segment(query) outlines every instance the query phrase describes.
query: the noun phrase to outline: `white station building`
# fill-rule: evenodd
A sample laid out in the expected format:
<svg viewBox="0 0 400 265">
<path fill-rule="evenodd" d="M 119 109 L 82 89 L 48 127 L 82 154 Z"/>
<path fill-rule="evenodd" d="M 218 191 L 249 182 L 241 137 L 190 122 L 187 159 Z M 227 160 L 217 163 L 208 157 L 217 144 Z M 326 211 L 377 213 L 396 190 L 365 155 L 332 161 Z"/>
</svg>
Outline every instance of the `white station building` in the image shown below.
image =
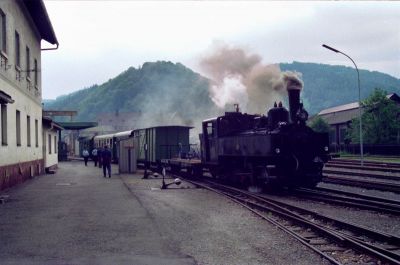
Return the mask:
<svg viewBox="0 0 400 265">
<path fill-rule="evenodd" d="M 0 124 L 0 190 L 7 188 L 22 182 L 27 179 L 43 173 L 45 168 L 53 166 L 57 163 L 52 155 L 58 140 L 55 131 L 61 128 L 52 125 L 47 119 L 43 120 L 42 111 L 41 62 L 41 51 L 48 50 L 41 47 L 42 40 L 54 45 L 54 49 L 58 49 L 58 42 L 42 0 L 14 0 L 12 1 L 0 1 L 0 103 L 1 107 Z M 43 124 L 46 124 L 46 133 L 43 129 Z M 48 156 L 49 149 L 53 152 Z M 45 163 L 46 153 L 48 158 Z"/>
</svg>

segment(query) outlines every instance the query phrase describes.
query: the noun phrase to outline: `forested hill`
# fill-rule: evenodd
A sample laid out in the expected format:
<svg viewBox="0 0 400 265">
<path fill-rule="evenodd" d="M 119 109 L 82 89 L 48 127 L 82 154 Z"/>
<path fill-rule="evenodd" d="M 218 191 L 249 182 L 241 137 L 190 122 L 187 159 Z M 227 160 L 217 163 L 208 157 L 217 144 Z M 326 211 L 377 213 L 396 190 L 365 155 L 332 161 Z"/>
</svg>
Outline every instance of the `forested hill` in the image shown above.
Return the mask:
<svg viewBox="0 0 400 265">
<path fill-rule="evenodd" d="M 148 63 L 137 69 L 132 67 L 114 78 L 101 85 L 95 85 L 67 95 L 61 96 L 54 100 L 44 100 L 45 109 L 62 110 L 78 110 L 77 121 L 95 121 L 98 114 L 108 112 L 140 112 L 142 119 L 140 126 L 166 125 L 172 123 L 198 126 L 203 119 L 215 116 L 222 111 L 217 109 L 209 96 L 209 80 L 181 64 L 161 61 Z M 314 114 L 325 108 L 356 101 L 358 97 L 357 82 L 357 75 L 353 68 L 310 63 L 293 62 L 289 64 L 280 64 L 282 71 L 289 70 L 303 73 L 304 88 L 302 97 L 306 107 L 310 114 Z M 361 85 L 363 98 L 367 97 L 376 87 L 384 89 L 389 93 L 394 92 L 400 95 L 400 80 L 383 73 L 360 70 Z"/>
<path fill-rule="evenodd" d="M 194 72 L 190 69 L 179 63 L 163 62 L 152 62 L 144 63 L 143 66 L 137 69 L 132 67 L 114 78 L 101 85 L 97 85 L 77 91 L 68 95 L 60 96 L 54 101 L 47 101 L 45 104 L 45 109 L 51 109 L 55 110 L 60 109 L 78 110 L 78 115 L 75 120 L 80 121 L 96 121 L 96 118 L 99 113 L 130 112 L 135 112 L 140 113 L 140 127 L 149 126 L 178 124 L 194 126 L 198 119 L 204 119 L 216 112 L 216 108 L 209 96 L 209 80 Z"/>
<path fill-rule="evenodd" d="M 354 68 L 311 63 L 306 63 L 294 62 L 289 64 L 285 63 L 280 64 L 281 70 L 284 71 L 288 70 L 293 71 L 297 71 L 303 74 L 304 88 L 302 96 L 307 111 L 312 114 L 318 113 L 321 110 L 330 107 L 358 101 L 358 93 L 357 74 Z M 363 70 L 360 70 L 361 98 L 367 98 L 375 88 L 381 88 L 390 93 L 396 93 L 400 96 L 400 80 L 389 75 L 380 72 Z"/>
</svg>

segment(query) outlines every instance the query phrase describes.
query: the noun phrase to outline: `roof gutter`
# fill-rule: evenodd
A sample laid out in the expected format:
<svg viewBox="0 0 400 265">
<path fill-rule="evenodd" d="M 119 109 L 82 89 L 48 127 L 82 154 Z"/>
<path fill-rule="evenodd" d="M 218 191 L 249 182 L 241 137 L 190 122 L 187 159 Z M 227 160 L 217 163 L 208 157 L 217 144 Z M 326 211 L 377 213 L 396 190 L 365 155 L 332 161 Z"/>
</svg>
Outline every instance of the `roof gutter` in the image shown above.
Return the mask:
<svg viewBox="0 0 400 265">
<path fill-rule="evenodd" d="M 56 43 L 56 47 L 50 48 L 41 48 L 41 51 L 52 50 L 57 50 L 59 46 L 59 43 Z"/>
</svg>

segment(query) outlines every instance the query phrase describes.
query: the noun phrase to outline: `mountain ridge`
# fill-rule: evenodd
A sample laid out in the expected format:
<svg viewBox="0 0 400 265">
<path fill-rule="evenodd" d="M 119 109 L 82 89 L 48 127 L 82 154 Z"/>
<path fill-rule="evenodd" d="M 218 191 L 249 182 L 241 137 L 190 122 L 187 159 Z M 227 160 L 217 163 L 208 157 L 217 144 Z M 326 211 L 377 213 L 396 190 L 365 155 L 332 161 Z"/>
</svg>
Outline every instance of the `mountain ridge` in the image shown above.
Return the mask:
<svg viewBox="0 0 400 265">
<path fill-rule="evenodd" d="M 95 85 L 58 97 L 54 100 L 43 100 L 45 109 L 59 110 L 66 109 L 78 110 L 77 121 L 90 120 L 95 120 L 99 113 L 119 111 L 128 112 L 141 112 L 143 116 L 140 122 L 143 126 L 164 125 L 174 123 L 180 123 L 186 125 L 197 125 L 201 120 L 221 114 L 224 110 L 218 109 L 212 101 L 209 94 L 209 88 L 211 81 L 180 63 L 175 63 L 163 61 L 147 62 L 138 68 L 130 67 L 122 73 L 100 85 Z M 302 94 L 302 99 L 306 109 L 312 115 L 323 109 L 338 105 L 354 102 L 358 100 L 357 77 L 354 68 L 341 66 L 299 62 L 290 63 L 283 63 L 279 64 L 282 71 L 296 71 L 302 73 L 304 84 L 304 90 Z M 382 88 L 389 93 L 400 93 L 400 79 L 376 71 L 360 70 L 361 90 L 362 98 L 366 98 L 376 87 Z"/>
</svg>

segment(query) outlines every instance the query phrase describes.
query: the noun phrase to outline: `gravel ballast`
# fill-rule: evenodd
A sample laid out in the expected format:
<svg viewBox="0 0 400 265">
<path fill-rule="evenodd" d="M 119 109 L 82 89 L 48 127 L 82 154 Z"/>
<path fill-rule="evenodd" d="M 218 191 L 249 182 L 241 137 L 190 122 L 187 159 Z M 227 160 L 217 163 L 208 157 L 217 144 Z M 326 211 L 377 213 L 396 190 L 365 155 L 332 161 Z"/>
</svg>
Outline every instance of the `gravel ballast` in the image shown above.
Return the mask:
<svg viewBox="0 0 400 265">
<path fill-rule="evenodd" d="M 200 264 L 330 264 L 318 255 L 288 235 L 266 221 L 261 219 L 235 203 L 215 193 L 202 189 L 198 189 L 187 183 L 183 182 L 181 187 L 173 186 L 167 190 L 159 190 L 161 179 L 153 179 L 143 180 L 136 176 L 120 175 L 124 182 L 134 195 L 149 212 L 157 226 L 164 240 L 170 241 L 170 247 L 183 254 L 191 256 Z"/>
<path fill-rule="evenodd" d="M 400 237 L 400 216 L 375 212 L 376 211 L 365 210 L 356 208 L 341 206 L 323 202 L 320 202 L 316 200 L 302 199 L 298 197 L 290 196 L 270 196 L 274 199 L 313 211 L 337 219 L 348 222 L 350 222 L 370 228 Z M 320 187 L 333 188 L 332 186 L 329 186 L 325 185 L 320 185 Z M 338 187 L 336 189 L 347 191 L 351 191 L 350 190 Z M 359 193 L 374 196 L 373 193 Z"/>
</svg>

